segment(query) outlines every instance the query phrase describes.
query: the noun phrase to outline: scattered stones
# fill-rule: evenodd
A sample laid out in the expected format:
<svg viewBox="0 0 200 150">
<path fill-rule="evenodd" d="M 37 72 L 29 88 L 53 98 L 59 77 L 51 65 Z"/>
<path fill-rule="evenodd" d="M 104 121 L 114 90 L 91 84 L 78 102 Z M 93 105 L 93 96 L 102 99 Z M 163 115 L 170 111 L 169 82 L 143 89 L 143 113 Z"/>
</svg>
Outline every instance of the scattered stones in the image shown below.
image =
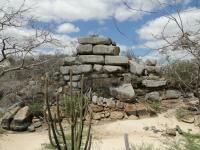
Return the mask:
<svg viewBox="0 0 200 150">
<path fill-rule="evenodd" d="M 108 65 L 128 65 L 128 57 L 122 56 L 105 56 L 105 64 Z"/>
<path fill-rule="evenodd" d="M 135 96 L 135 93 L 133 88 L 131 84 L 130 83 L 128 84 L 122 84 L 121 86 L 115 87 L 111 87 L 110 90 L 111 95 L 121 101 L 132 101 Z"/>
</svg>

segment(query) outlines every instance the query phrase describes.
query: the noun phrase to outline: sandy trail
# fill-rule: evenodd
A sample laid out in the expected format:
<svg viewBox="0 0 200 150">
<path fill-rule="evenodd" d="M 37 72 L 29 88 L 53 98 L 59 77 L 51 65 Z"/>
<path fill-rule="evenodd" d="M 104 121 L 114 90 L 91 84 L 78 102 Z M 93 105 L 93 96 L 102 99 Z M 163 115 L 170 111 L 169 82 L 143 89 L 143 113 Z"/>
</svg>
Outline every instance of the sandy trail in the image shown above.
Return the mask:
<svg viewBox="0 0 200 150">
<path fill-rule="evenodd" d="M 126 132 L 129 136 L 129 140 L 130 144 L 139 145 L 144 144 L 150 144 L 154 145 L 155 150 L 157 148 L 161 150 L 163 149 L 163 142 L 167 137 L 161 136 L 162 132 L 155 133 L 151 130 L 146 131 L 142 128 L 147 127 L 151 128 L 153 125 L 157 129 L 162 131 L 168 128 L 174 128 L 177 124 L 181 127 L 183 131 L 187 132 L 188 130 L 192 129 L 191 133 L 199 133 L 200 129 L 191 124 L 180 122 L 174 117 L 174 110 L 169 110 L 169 111 L 158 116 L 153 118 L 148 118 L 137 120 L 125 120 L 108 123 L 101 125 L 97 125 L 93 127 L 93 136 L 94 140 L 92 146 L 92 150 L 125 150 L 124 141 L 124 135 Z M 31 133 L 15 134 L 9 134 L 0 136 L 0 150 L 41 150 L 41 144 L 50 142 L 48 140 L 47 131 Z M 179 138 L 179 136 L 174 137 L 176 138 L 170 140 L 175 140 Z"/>
</svg>

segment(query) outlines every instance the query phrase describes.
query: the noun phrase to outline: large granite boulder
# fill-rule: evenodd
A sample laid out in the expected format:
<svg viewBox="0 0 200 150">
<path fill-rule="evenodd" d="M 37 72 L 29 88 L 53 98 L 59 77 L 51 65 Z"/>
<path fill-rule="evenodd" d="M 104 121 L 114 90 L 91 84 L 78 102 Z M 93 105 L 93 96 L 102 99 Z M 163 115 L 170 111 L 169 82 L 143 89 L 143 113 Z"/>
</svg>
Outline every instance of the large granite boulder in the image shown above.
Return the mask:
<svg viewBox="0 0 200 150">
<path fill-rule="evenodd" d="M 120 100 L 121 101 L 132 101 L 135 97 L 135 93 L 133 88 L 131 84 L 129 83 L 127 84 L 123 84 L 117 87 L 110 87 L 110 92 L 112 96 Z"/>
<path fill-rule="evenodd" d="M 140 64 L 136 62 L 131 60 L 132 61 L 129 61 L 130 68 L 130 72 L 137 75 L 142 75 L 142 73 L 143 73 L 145 68 L 143 64 Z"/>
<path fill-rule="evenodd" d="M 93 54 L 97 54 L 98 56 L 98 54 L 109 55 L 119 55 L 120 51 L 120 48 L 119 47 L 110 45 L 111 46 L 103 45 L 97 45 L 95 46 L 94 46 L 93 50 Z"/>
<path fill-rule="evenodd" d="M 104 65 L 103 67 L 103 71 L 110 73 L 121 72 L 125 71 L 124 70 L 124 68 L 120 66 Z"/>
<path fill-rule="evenodd" d="M 28 126 L 30 125 L 32 120 L 29 106 L 25 106 L 21 108 L 15 115 L 12 121 L 11 120 L 10 129 L 11 129 L 15 131 L 23 131 L 27 130 Z"/>
<path fill-rule="evenodd" d="M 142 83 L 143 86 L 150 88 L 162 87 L 165 86 L 167 82 L 164 80 L 159 80 L 161 81 L 155 80 L 143 80 Z"/>
<path fill-rule="evenodd" d="M 80 54 L 92 54 L 93 47 L 92 44 L 88 44 L 84 45 L 79 45 L 77 48 L 77 53 Z"/>
<path fill-rule="evenodd" d="M 92 44 L 96 45 L 99 44 L 108 45 L 112 44 L 112 40 L 109 38 L 104 37 L 92 36 L 87 36 L 89 37 L 84 37 L 78 38 L 78 42 L 81 44 Z"/>
<path fill-rule="evenodd" d="M 128 65 L 128 57 L 122 56 L 105 56 L 105 64 L 108 65 Z"/>
<path fill-rule="evenodd" d="M 81 63 L 86 64 L 104 64 L 104 56 L 98 55 L 80 55 L 78 58 Z"/>
</svg>

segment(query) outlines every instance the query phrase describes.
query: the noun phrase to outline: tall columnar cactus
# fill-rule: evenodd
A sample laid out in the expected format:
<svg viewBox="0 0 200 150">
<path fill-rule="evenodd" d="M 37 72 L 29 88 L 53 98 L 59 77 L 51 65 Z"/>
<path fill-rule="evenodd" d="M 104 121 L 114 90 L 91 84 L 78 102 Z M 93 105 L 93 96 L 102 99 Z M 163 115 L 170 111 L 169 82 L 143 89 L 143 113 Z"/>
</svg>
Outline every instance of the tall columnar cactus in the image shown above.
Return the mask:
<svg viewBox="0 0 200 150">
<path fill-rule="evenodd" d="M 70 92 L 69 94 L 65 93 L 65 91 L 63 95 L 57 95 L 56 100 L 56 106 L 57 110 L 56 115 L 52 116 L 51 107 L 49 104 L 48 87 L 48 76 L 46 76 L 45 85 L 45 103 L 47 108 L 47 112 L 46 119 L 48 124 L 49 138 L 51 145 L 59 150 L 90 150 L 92 137 L 91 134 L 91 113 L 88 108 L 89 100 L 84 96 L 83 91 L 83 76 L 82 74 L 81 87 L 81 92 L 77 94 L 74 94 L 72 87 L 72 71 L 70 71 Z M 67 139 L 66 136 L 67 132 L 64 131 L 61 121 L 62 119 L 60 113 L 60 99 L 63 98 L 64 102 L 64 109 L 65 113 L 65 117 L 69 118 L 70 130 L 71 128 L 70 135 L 71 133 L 70 139 Z M 86 131 L 85 124 L 85 119 L 87 114 L 89 114 L 89 123 L 88 128 Z M 86 133 L 86 135 L 84 134 L 82 133 Z"/>
</svg>

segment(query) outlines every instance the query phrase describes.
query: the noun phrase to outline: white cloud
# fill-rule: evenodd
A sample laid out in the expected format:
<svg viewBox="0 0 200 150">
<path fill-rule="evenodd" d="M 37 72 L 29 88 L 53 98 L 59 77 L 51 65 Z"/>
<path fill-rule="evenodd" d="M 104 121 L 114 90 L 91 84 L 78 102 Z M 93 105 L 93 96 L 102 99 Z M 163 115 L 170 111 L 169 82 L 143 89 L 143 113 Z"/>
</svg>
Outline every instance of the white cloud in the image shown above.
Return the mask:
<svg viewBox="0 0 200 150">
<path fill-rule="evenodd" d="M 79 27 L 77 27 L 74 25 L 70 23 L 66 23 L 59 25 L 57 29 L 57 32 L 60 33 L 65 33 L 78 32 L 80 31 Z"/>
<path fill-rule="evenodd" d="M 47 22 L 52 21 L 68 21 L 85 20 L 83 21 L 92 20 L 97 20 L 101 21 L 113 17 L 119 21 L 132 20 L 136 20 L 142 17 L 145 13 L 141 11 L 136 11 L 128 9 L 125 5 L 124 5 L 122 0 L 26 0 L 26 5 L 32 7 L 32 9 L 30 13 L 31 14 L 36 17 L 41 21 Z M 132 8 L 138 10 L 143 9 L 141 10 L 151 11 L 157 9 L 159 9 L 158 5 L 157 0 L 126 0 L 127 4 Z M 9 0 L 9 4 L 7 5 L 17 7 L 21 4 L 23 0 Z M 6 6 L 4 2 L 8 0 L 1 0 L 0 5 L 1 6 Z M 160 1 L 164 2 L 168 2 L 170 3 L 174 1 L 172 0 L 160 0 Z M 187 2 L 192 0 L 178 0 L 182 2 Z"/>
</svg>

